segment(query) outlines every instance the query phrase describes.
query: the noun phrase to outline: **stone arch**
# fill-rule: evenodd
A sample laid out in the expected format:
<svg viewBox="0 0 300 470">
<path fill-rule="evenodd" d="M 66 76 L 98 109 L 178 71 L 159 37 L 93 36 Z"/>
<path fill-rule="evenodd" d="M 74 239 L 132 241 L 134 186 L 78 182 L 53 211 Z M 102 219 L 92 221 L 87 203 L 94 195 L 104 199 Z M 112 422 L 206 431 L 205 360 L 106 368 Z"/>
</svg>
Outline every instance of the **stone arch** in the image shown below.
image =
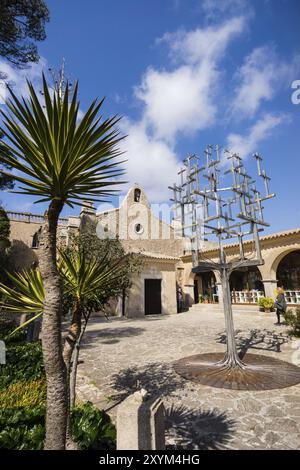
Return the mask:
<svg viewBox="0 0 300 470">
<path fill-rule="evenodd" d="M 287 255 L 295 251 L 299 251 L 300 249 L 300 244 L 299 246 L 295 246 L 288 248 L 277 255 L 273 261 L 270 268 L 270 277 L 274 279 L 277 279 L 277 270 L 280 263 Z"/>
<path fill-rule="evenodd" d="M 262 274 L 257 265 L 252 267 L 248 267 L 244 269 L 238 269 L 233 271 L 230 276 L 230 281 L 229 279 L 231 290 L 235 290 L 240 291 L 247 289 L 248 290 L 257 290 L 264 291 L 263 284 L 263 279 Z"/>
<path fill-rule="evenodd" d="M 210 303 L 216 298 L 214 296 L 218 295 L 218 288 L 219 278 L 214 270 L 205 272 L 201 273 L 194 273 L 190 271 L 185 287 L 186 297 L 188 305 L 190 306 L 194 303 L 198 303 L 199 295 L 200 294 L 204 295 Z"/>
<path fill-rule="evenodd" d="M 278 284 L 286 290 L 300 290 L 300 249 L 296 250 L 293 250 L 286 254 L 280 261 L 277 265 L 276 275 L 278 282 Z"/>
</svg>

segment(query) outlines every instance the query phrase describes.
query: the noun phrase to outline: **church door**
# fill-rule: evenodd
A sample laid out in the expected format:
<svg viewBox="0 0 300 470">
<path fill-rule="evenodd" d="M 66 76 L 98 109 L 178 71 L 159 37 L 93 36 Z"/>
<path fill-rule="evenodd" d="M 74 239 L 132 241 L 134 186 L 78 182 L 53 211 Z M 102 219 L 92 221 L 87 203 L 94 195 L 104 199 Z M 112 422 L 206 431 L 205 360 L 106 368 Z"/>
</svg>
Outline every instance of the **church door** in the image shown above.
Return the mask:
<svg viewBox="0 0 300 470">
<path fill-rule="evenodd" d="M 145 315 L 161 314 L 161 279 L 145 279 L 144 283 L 145 291 Z"/>
</svg>

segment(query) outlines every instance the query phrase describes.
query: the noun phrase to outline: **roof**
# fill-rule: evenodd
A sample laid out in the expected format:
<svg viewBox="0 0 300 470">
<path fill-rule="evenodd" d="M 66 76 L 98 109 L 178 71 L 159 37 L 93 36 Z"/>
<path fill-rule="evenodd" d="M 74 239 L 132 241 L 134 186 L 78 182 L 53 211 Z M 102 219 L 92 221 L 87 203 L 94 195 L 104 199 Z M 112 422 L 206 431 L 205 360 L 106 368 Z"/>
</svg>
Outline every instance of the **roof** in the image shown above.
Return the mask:
<svg viewBox="0 0 300 470">
<path fill-rule="evenodd" d="M 162 260 L 177 261 L 175 262 L 180 261 L 180 258 L 167 255 L 159 253 L 150 252 L 143 250 L 142 251 L 131 249 L 129 253 L 138 254 L 147 258 Z"/>
<path fill-rule="evenodd" d="M 296 229 L 287 230 L 287 231 L 278 232 L 260 237 L 261 242 L 279 238 L 284 238 L 289 236 L 294 235 L 300 234 L 300 228 L 296 228 Z M 238 243 L 232 243 L 230 244 L 224 245 L 224 248 L 238 247 Z M 212 252 L 216 250 L 216 247 L 211 247 L 206 249 L 202 251 L 208 252 Z M 245 240 L 244 243 L 247 244 L 253 243 L 252 239 L 248 240 Z"/>
</svg>

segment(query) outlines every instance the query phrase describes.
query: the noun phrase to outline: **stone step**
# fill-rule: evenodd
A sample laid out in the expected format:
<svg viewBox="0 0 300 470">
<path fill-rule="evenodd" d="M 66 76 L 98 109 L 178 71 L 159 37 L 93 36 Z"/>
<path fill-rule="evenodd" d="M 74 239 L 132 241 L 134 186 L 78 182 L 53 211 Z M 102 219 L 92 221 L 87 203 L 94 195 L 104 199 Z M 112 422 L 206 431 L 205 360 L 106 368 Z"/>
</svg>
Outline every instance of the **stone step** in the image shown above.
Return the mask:
<svg viewBox="0 0 300 470">
<path fill-rule="evenodd" d="M 194 312 L 202 313 L 207 312 L 218 313 L 222 313 L 223 311 L 223 306 L 218 304 L 195 304 L 190 307 L 189 311 Z M 236 311 L 247 313 L 252 313 L 259 312 L 259 309 L 257 305 L 233 305 L 232 308 L 234 312 L 238 312 Z"/>
</svg>

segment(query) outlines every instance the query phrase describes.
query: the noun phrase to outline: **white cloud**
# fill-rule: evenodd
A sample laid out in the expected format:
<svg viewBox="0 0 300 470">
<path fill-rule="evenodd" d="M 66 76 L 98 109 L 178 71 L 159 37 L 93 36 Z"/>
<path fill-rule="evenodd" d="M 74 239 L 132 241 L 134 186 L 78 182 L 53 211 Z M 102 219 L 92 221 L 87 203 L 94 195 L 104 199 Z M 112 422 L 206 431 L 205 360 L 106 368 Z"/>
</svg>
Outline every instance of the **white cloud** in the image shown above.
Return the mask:
<svg viewBox="0 0 300 470">
<path fill-rule="evenodd" d="M 128 136 L 123 145 L 128 161 L 126 165 L 128 179 L 131 183 L 138 182 L 144 186 L 152 201 L 168 200 L 169 194 L 166 186 L 176 180 L 178 162 L 176 157 L 175 148 L 179 135 L 188 135 L 213 125 L 216 119 L 217 109 L 216 95 L 221 73 L 219 64 L 231 40 L 246 29 L 243 17 L 231 19 L 213 27 L 199 28 L 193 31 L 178 31 L 174 33 L 168 33 L 158 40 L 158 44 L 167 44 L 171 61 L 170 68 L 161 70 L 149 67 L 142 78 L 140 86 L 135 87 L 134 92 L 136 99 L 142 103 L 140 120 L 132 121 L 126 118 L 122 125 L 122 129 Z"/>
<path fill-rule="evenodd" d="M 241 157 L 245 158 L 251 154 L 255 153 L 258 149 L 258 145 L 264 140 L 268 138 L 272 135 L 272 131 L 280 125 L 289 122 L 289 117 L 284 114 L 278 115 L 270 114 L 266 114 L 251 127 L 247 133 L 243 135 L 239 134 L 232 133 L 228 135 L 227 140 L 227 147 L 232 151 L 238 153 Z"/>
<path fill-rule="evenodd" d="M 172 72 L 160 71 L 149 69 L 143 79 L 142 84 L 136 91 L 136 97 L 144 102 L 145 106 L 143 116 L 143 120 L 146 126 L 153 131 L 155 138 L 160 138 L 169 142 L 173 142 L 179 132 L 183 134 L 188 134 L 207 127 L 214 122 L 216 112 L 216 108 L 211 98 L 213 82 L 216 78 L 217 72 L 209 65 L 196 68 L 185 66 L 180 67 Z"/>
<path fill-rule="evenodd" d="M 208 127 L 215 121 L 217 106 L 215 99 L 219 75 L 218 64 L 230 42 L 235 36 L 243 31 L 244 25 L 243 16 L 226 21 L 220 25 L 187 32 L 181 30 L 171 34 L 167 33 L 157 42 L 161 43 L 167 43 L 171 57 L 178 65 L 170 71 L 149 68 L 143 77 L 141 85 L 135 89 L 135 96 L 144 104 L 143 117 L 145 124 L 154 134 L 156 138 L 161 138 L 174 143 L 178 133 L 189 134 Z"/>
<path fill-rule="evenodd" d="M 121 129 L 124 134 L 127 134 L 127 138 L 121 143 L 121 149 L 126 151 L 126 156 L 128 160 L 126 163 L 126 178 L 131 186 L 134 183 L 139 183 L 143 186 L 150 201 L 155 202 L 159 202 L 168 200 L 170 196 L 168 186 L 177 180 L 177 174 L 178 164 L 175 151 L 166 143 L 162 140 L 154 138 L 149 136 L 143 122 L 134 123 L 125 118 L 121 125 Z"/>
<path fill-rule="evenodd" d="M 245 20 L 244 15 L 232 18 L 217 25 L 200 28 L 187 32 L 184 30 L 180 30 L 174 33 L 167 33 L 161 38 L 157 40 L 157 44 L 164 42 L 168 44 L 170 51 L 170 55 L 173 60 L 177 60 L 196 65 L 204 61 L 216 61 L 222 57 L 230 41 L 244 30 L 245 26 Z"/>
<path fill-rule="evenodd" d="M 5 86 L 5 82 L 11 84 L 15 93 L 18 95 L 27 96 L 28 94 L 28 89 L 26 79 L 30 81 L 35 85 L 40 86 L 41 80 L 41 75 L 43 70 L 47 67 L 47 63 L 46 59 L 42 58 L 40 59 L 39 63 L 34 63 L 28 64 L 28 68 L 22 69 L 18 69 L 13 67 L 7 62 L 0 58 L 0 72 L 6 76 L 5 80 L 0 80 L 0 105 L 7 97 L 7 91 Z"/>
<path fill-rule="evenodd" d="M 275 52 L 273 47 L 265 46 L 253 50 L 245 59 L 244 63 L 237 72 L 237 76 L 239 83 L 236 89 L 232 107 L 232 113 L 236 113 L 239 118 L 242 116 L 247 117 L 252 117 L 259 108 L 263 101 L 270 101 L 275 95 L 281 86 L 286 85 L 288 87 L 292 79 L 299 64 L 299 58 L 296 58 L 289 64 L 279 59 Z"/>
</svg>

